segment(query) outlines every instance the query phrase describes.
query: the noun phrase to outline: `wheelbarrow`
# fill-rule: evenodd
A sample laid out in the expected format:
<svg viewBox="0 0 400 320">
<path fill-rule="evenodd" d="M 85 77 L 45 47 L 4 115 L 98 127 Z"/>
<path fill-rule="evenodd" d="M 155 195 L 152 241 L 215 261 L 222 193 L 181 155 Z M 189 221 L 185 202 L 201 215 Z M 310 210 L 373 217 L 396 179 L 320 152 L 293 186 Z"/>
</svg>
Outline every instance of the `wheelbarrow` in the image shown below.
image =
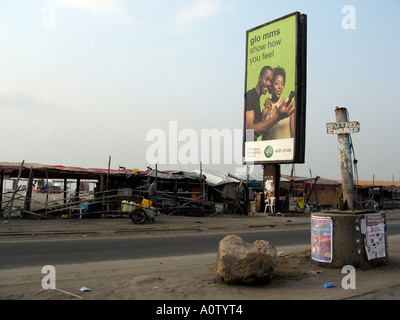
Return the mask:
<svg viewBox="0 0 400 320">
<path fill-rule="evenodd" d="M 134 202 L 129 202 L 123 199 L 121 206 L 121 211 L 124 213 L 128 213 L 131 220 L 135 224 L 142 224 L 146 221 L 152 221 L 154 224 L 155 217 L 159 215 L 159 212 L 152 206 L 152 202 L 144 198 L 141 204 Z"/>
</svg>

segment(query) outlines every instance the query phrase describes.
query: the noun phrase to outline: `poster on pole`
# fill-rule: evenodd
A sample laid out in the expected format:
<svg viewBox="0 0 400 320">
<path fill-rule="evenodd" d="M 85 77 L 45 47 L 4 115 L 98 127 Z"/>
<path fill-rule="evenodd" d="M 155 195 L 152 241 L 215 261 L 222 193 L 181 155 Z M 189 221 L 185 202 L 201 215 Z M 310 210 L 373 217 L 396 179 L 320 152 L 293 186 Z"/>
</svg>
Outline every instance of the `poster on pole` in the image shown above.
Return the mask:
<svg viewBox="0 0 400 320">
<path fill-rule="evenodd" d="M 326 217 L 312 216 L 311 223 L 311 238 L 312 245 L 311 258 L 317 261 L 331 263 L 333 256 L 333 229 L 332 220 L 330 217 Z"/>
<path fill-rule="evenodd" d="M 384 258 L 386 255 L 386 240 L 385 223 L 385 219 L 384 214 L 380 213 L 375 214 L 369 214 L 365 216 L 365 244 L 367 256 L 368 260 L 379 258 Z"/>
<path fill-rule="evenodd" d="M 247 31 L 246 44 L 246 61 L 243 154 L 245 164 L 286 163 L 304 163 L 305 143 L 305 104 L 306 82 L 306 15 L 296 12 L 252 29 Z"/>
</svg>

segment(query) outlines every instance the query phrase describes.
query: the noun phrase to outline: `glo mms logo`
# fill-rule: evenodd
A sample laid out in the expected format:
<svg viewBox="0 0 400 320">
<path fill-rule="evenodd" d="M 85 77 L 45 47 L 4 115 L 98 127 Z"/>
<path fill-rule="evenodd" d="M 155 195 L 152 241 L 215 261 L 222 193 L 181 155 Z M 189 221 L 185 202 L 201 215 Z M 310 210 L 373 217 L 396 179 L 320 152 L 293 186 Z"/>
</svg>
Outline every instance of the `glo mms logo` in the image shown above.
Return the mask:
<svg viewBox="0 0 400 320">
<path fill-rule="evenodd" d="M 267 158 L 271 158 L 274 152 L 274 150 L 272 146 L 269 145 L 265 148 L 264 153 L 264 154 Z"/>
</svg>

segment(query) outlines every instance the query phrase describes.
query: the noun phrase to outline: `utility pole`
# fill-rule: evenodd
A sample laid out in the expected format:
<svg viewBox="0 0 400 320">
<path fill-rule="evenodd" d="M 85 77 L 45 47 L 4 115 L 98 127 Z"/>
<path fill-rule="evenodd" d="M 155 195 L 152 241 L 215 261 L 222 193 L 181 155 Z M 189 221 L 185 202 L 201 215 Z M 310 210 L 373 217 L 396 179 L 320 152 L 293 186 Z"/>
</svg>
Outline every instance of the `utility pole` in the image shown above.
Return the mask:
<svg viewBox="0 0 400 320">
<path fill-rule="evenodd" d="M 370 210 L 355 210 L 355 197 L 351 154 L 352 148 L 350 134 L 360 132 L 360 126 L 359 122 L 349 122 L 346 108 L 337 107 L 335 111 L 336 117 L 336 122 L 327 124 L 327 134 L 338 134 L 341 169 L 342 173 L 344 206 L 339 210 L 326 210 L 311 215 L 312 235 L 311 234 L 312 243 L 311 257 L 320 267 L 337 268 L 342 268 L 347 265 L 366 268 L 386 265 L 388 261 L 386 234 L 386 216 L 384 212 L 377 212 Z"/>
<path fill-rule="evenodd" d="M 360 124 L 357 122 L 348 122 L 347 108 L 343 108 L 337 107 L 335 111 L 336 117 L 336 123 L 327 123 L 327 134 L 337 134 L 338 138 L 340 157 L 340 163 L 342 179 L 343 195 L 344 204 L 342 209 L 355 210 L 353 173 L 352 164 L 351 148 L 350 133 L 357 133 L 360 129 Z"/>
<path fill-rule="evenodd" d="M 340 156 L 340 162 L 342 179 L 344 207 L 345 207 L 347 203 L 347 209 L 355 211 L 354 200 L 354 189 L 353 176 L 352 163 L 351 150 L 350 133 L 338 133 L 338 137 Z M 348 121 L 347 112 L 346 108 L 336 108 L 335 112 L 336 114 L 336 121 L 339 123 L 343 122 L 347 123 Z"/>
</svg>

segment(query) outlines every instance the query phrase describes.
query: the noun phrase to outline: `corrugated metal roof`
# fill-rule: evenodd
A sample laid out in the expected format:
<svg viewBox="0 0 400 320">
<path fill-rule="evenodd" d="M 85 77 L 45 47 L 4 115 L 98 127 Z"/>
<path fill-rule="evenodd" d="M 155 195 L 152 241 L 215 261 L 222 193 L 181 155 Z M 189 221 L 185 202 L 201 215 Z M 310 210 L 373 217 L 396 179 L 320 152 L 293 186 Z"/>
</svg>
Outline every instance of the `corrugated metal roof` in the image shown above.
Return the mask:
<svg viewBox="0 0 400 320">
<path fill-rule="evenodd" d="M 21 176 L 23 178 L 28 178 L 31 167 L 34 171 L 35 178 L 46 178 L 46 174 L 49 179 L 68 178 L 73 179 L 79 177 L 83 179 L 98 179 L 100 176 L 108 173 L 108 169 L 88 168 L 75 167 L 71 166 L 53 165 L 49 165 L 34 163 L 24 163 L 22 167 Z M 13 162 L 0 162 L 0 172 L 1 172 L 12 177 L 17 177 L 19 173 L 21 167 L 21 163 Z M 109 173 L 111 175 L 124 175 L 141 174 L 140 172 L 136 172 L 132 170 L 110 170 Z"/>
<path fill-rule="evenodd" d="M 218 172 L 206 169 L 203 169 L 202 172 L 206 179 L 207 184 L 211 186 L 216 186 L 223 185 L 229 183 L 238 183 L 241 181 L 238 181 L 238 180 L 228 176 L 228 174 L 225 174 Z M 200 170 L 196 169 L 194 171 L 198 174 L 200 174 Z"/>
</svg>

